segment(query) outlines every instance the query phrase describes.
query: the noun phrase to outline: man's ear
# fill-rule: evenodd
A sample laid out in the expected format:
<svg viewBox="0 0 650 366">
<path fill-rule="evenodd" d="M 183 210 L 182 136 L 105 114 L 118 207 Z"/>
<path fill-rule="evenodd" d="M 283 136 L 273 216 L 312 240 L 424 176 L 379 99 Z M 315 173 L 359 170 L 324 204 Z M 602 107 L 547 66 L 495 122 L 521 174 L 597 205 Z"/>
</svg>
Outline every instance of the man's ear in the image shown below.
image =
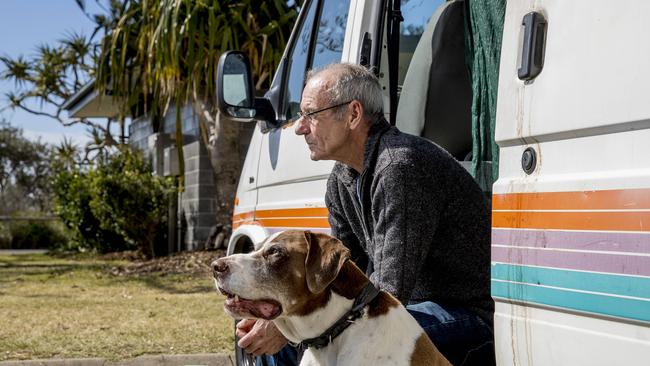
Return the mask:
<svg viewBox="0 0 650 366">
<path fill-rule="evenodd" d="M 349 106 L 350 112 L 350 118 L 349 125 L 352 130 L 359 127 L 362 122 L 363 124 L 364 109 L 363 105 L 357 100 L 352 100 Z"/>
<path fill-rule="evenodd" d="M 345 261 L 350 258 L 350 252 L 340 241 L 328 235 L 306 231 L 305 236 L 308 246 L 307 256 L 305 262 L 305 269 L 307 286 L 312 293 L 321 293 L 336 278 Z"/>
</svg>

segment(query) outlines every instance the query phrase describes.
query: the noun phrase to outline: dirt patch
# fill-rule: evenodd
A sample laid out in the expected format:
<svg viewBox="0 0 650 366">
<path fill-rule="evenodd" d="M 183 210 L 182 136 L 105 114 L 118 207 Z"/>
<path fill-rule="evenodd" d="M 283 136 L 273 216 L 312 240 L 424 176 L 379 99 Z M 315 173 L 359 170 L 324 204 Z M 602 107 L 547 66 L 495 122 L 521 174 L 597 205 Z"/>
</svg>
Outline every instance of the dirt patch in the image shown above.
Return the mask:
<svg viewBox="0 0 650 366">
<path fill-rule="evenodd" d="M 151 259 L 148 260 L 136 252 L 131 252 L 111 253 L 100 257 L 106 260 L 127 260 L 132 262 L 126 265 L 111 266 L 109 271 L 112 275 L 121 276 L 138 276 L 154 274 L 166 275 L 171 274 L 188 274 L 198 276 L 202 276 L 211 273 L 210 263 L 216 259 L 225 255 L 225 250 L 200 251 L 196 251 L 176 253 L 170 256 Z"/>
</svg>

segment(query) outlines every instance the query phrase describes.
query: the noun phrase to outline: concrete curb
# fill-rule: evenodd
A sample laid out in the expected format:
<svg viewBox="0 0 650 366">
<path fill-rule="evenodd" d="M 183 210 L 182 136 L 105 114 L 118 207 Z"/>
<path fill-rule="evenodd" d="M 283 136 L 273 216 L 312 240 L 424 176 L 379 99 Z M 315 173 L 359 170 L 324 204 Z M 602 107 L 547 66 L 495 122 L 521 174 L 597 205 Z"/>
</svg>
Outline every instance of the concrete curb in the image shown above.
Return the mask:
<svg viewBox="0 0 650 366">
<path fill-rule="evenodd" d="M 142 356 L 132 359 L 113 362 L 103 358 L 58 359 L 42 359 L 34 360 L 4 361 L 0 362 L 0 366 L 191 366 L 234 366 L 235 362 L 234 355 L 202 353 L 204 354 L 178 355 L 152 355 Z"/>
</svg>

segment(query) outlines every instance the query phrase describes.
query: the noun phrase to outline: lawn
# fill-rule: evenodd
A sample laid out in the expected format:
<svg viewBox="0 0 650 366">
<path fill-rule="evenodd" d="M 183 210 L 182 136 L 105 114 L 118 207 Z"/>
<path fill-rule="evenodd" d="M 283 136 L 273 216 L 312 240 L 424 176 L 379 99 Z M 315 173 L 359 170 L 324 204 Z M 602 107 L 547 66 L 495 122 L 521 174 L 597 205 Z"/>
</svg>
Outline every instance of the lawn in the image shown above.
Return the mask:
<svg viewBox="0 0 650 366">
<path fill-rule="evenodd" d="M 45 358 L 103 357 L 112 360 L 121 360 L 145 354 L 229 353 L 233 351 L 233 321 L 223 311 L 223 297 L 215 291 L 207 263 L 214 252 L 188 253 L 166 260 L 133 263 L 122 260 L 111 260 L 104 258 L 57 258 L 45 255 L 0 256 L 0 361 Z"/>
</svg>

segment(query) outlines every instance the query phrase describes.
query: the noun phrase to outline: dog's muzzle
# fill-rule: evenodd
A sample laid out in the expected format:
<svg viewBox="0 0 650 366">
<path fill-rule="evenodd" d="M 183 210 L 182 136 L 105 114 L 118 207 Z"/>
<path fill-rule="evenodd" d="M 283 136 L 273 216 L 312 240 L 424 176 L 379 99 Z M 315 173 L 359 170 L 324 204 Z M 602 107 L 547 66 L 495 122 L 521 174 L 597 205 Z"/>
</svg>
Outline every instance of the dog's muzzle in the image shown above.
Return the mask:
<svg viewBox="0 0 650 366">
<path fill-rule="evenodd" d="M 217 282 L 217 287 L 220 293 L 226 296 L 226 300 L 224 306 L 231 314 L 242 315 L 250 314 L 255 317 L 270 320 L 275 318 L 282 313 L 282 306 L 278 301 L 271 299 L 246 299 L 233 292 L 225 284 L 227 275 L 232 275 L 228 257 L 216 259 L 211 264 L 213 275 Z"/>
</svg>

